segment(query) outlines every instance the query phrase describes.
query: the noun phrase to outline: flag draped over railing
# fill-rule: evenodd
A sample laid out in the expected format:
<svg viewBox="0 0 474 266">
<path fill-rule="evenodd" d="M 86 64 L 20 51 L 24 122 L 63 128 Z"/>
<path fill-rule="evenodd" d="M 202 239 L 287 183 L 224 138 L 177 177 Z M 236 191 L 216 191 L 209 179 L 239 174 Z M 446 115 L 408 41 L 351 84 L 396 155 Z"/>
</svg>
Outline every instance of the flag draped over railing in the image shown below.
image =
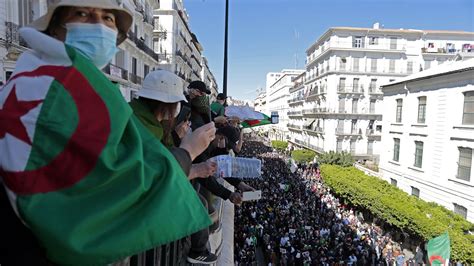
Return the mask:
<svg viewBox="0 0 474 266">
<path fill-rule="evenodd" d="M 20 32 L 33 51 L 27 51 L 20 58 L 12 77 L 0 91 L 0 174 L 7 188 L 12 202 L 20 217 L 36 236 L 52 262 L 62 265 L 103 265 L 183 237 L 210 225 L 209 216 L 173 155 L 139 122 L 115 85 L 84 56 L 74 49 L 33 29 L 25 28 Z"/>
</svg>

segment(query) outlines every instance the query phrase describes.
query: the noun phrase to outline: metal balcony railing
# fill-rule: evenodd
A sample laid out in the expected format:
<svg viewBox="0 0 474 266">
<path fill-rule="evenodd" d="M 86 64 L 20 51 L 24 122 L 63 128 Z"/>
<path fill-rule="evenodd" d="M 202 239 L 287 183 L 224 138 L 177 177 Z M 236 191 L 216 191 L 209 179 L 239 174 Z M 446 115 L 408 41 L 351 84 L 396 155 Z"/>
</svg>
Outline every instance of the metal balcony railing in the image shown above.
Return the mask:
<svg viewBox="0 0 474 266">
<path fill-rule="evenodd" d="M 366 129 L 366 136 L 379 136 L 381 135 L 381 131 L 372 129 Z"/>
<path fill-rule="evenodd" d="M 364 93 L 364 89 L 362 85 L 355 84 L 351 85 L 349 85 L 339 84 L 337 88 L 338 88 L 337 92 L 340 93 L 349 93 L 360 94 Z"/>
<path fill-rule="evenodd" d="M 133 73 L 129 73 L 129 80 L 134 83 L 137 84 L 142 84 L 142 80 L 143 78 Z"/>
<path fill-rule="evenodd" d="M 335 130 L 335 134 L 341 136 L 361 136 L 362 134 L 362 130 L 360 129 L 351 129 L 351 131 L 349 132 L 344 132 L 346 131 L 342 128 L 336 128 Z"/>
<path fill-rule="evenodd" d="M 376 86 L 371 85 L 370 87 L 369 85 L 369 91 L 368 89 L 369 94 L 382 94 L 382 92 L 378 90 Z"/>
<path fill-rule="evenodd" d="M 183 239 L 183 240 L 176 241 L 147 251 L 133 256 L 130 259 L 129 266 L 148 266 L 171 265 L 182 265 L 186 264 L 186 254 L 183 253 L 190 248 L 185 247 L 189 244 Z"/>
<path fill-rule="evenodd" d="M 305 109 L 303 110 L 303 114 L 311 114 L 320 113 L 324 113 L 328 112 L 328 109 L 324 107 L 322 108 L 315 108 Z"/>
<path fill-rule="evenodd" d="M 145 22 L 152 25 L 154 28 L 154 20 L 152 15 L 145 13 L 143 13 L 143 18 L 144 16 L 143 21 Z"/>
<path fill-rule="evenodd" d="M 313 132 L 319 134 L 324 134 L 325 132 L 324 133 L 324 128 L 320 127 L 315 127 L 313 128 L 309 128 L 305 129 L 306 131 Z"/>
<path fill-rule="evenodd" d="M 287 115 L 290 116 L 302 116 L 302 111 L 291 111 L 287 112 Z"/>
<path fill-rule="evenodd" d="M 319 147 L 310 143 L 310 142 L 303 141 L 298 139 L 295 139 L 295 143 L 296 143 L 302 146 L 310 149 L 321 153 L 324 152 L 323 148 L 321 147 Z"/>
<path fill-rule="evenodd" d="M 7 21 L 6 23 L 5 21 L 5 44 L 6 48 L 10 47 L 12 45 L 20 45 L 26 47 L 27 47 L 27 45 L 25 41 L 21 38 L 19 34 L 19 30 L 20 26 L 12 22 Z"/>
<path fill-rule="evenodd" d="M 302 130 L 302 126 L 293 124 L 288 123 L 290 124 L 287 124 L 287 127 L 291 129 Z"/>
<path fill-rule="evenodd" d="M 304 101 L 304 97 L 295 97 L 297 98 L 293 98 L 288 100 L 288 104 L 291 104 L 299 102 Z"/>
<path fill-rule="evenodd" d="M 142 38 L 138 38 L 138 37 L 135 32 L 129 31 L 128 34 L 128 38 L 136 44 L 137 48 L 138 48 L 151 57 L 158 61 L 159 61 L 159 56 L 151 48 L 147 46 Z"/>
</svg>

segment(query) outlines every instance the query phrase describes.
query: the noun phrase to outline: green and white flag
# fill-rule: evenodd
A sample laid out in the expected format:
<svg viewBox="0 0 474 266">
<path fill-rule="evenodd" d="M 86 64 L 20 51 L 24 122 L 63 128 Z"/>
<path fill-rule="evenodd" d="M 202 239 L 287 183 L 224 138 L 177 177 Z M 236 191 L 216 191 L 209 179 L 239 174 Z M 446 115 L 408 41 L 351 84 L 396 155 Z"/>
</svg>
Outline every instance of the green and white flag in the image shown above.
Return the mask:
<svg viewBox="0 0 474 266">
<path fill-rule="evenodd" d="M 169 152 L 137 119 L 117 88 L 85 57 L 76 50 L 31 28 L 24 28 L 19 31 L 32 50 L 23 53 L 11 78 L 0 91 L 0 173 L 14 208 L 21 219 L 32 231 L 45 249 L 49 260 L 62 265 L 103 265 L 186 236 L 208 226 L 211 222 L 205 209 L 180 166 Z"/>
<path fill-rule="evenodd" d="M 428 259 L 430 265 L 449 265 L 450 251 L 450 241 L 448 232 L 446 231 L 445 233 L 428 241 L 427 246 Z"/>
</svg>

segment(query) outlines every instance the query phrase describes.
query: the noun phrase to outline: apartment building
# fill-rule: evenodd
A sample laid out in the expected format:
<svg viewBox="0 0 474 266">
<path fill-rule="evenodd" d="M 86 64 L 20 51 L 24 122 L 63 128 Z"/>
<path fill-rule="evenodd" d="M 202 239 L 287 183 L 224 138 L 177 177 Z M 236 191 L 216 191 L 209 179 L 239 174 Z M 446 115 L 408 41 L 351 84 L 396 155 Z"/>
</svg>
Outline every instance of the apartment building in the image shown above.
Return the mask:
<svg viewBox="0 0 474 266">
<path fill-rule="evenodd" d="M 194 80 L 202 80 L 210 89 L 214 98 L 217 94 L 218 89 L 216 80 L 209 69 L 207 61 L 203 55 L 203 49 L 196 36 L 191 30 L 189 24 L 189 17 L 184 7 L 182 0 L 161 0 L 159 3 L 159 8 L 155 9 L 153 13 L 154 24 L 153 35 L 153 51 L 158 54 L 159 68 L 166 69 L 172 71 L 182 78 L 188 83 Z"/>
<path fill-rule="evenodd" d="M 307 57 L 305 87 L 305 100 L 303 112 L 304 123 L 312 123 L 311 134 L 305 137 L 307 142 L 317 146 L 313 149 L 318 152 L 337 151 L 348 151 L 357 159 L 378 161 L 381 150 L 382 114 L 384 107 L 383 95 L 380 89 L 380 85 L 398 80 L 413 73 L 428 69 L 453 58 L 458 53 L 474 53 L 474 33 L 459 31 L 431 31 L 399 29 L 383 29 L 377 23 L 371 28 L 334 27 L 329 29 L 313 44 L 306 51 Z"/>
<path fill-rule="evenodd" d="M 289 108 L 288 104 L 288 100 L 290 96 L 289 91 L 294 85 L 294 79 L 304 73 L 304 70 L 290 69 L 284 69 L 280 72 L 272 72 L 267 74 L 267 88 L 266 92 L 267 102 L 267 109 L 272 118 L 277 117 L 278 123 L 276 124 L 272 124 L 269 128 L 269 135 L 270 139 L 285 140 L 289 138 L 288 126 L 289 122 L 288 115 Z"/>
<path fill-rule="evenodd" d="M 308 132 L 310 126 L 308 122 L 304 123 L 303 117 L 304 93 L 304 88 L 305 72 L 304 72 L 297 76 L 293 79 L 293 83 L 289 90 L 290 97 L 289 97 L 287 102 L 289 107 L 287 113 L 288 118 L 288 122 L 287 127 L 289 131 L 288 140 L 293 143 L 296 143 L 301 145 L 306 144 L 304 138 Z"/>
<path fill-rule="evenodd" d="M 133 14 L 134 22 L 126 40 L 120 45 L 119 50 L 112 62 L 102 70 L 112 81 L 116 82 L 126 100 L 130 100 L 134 91 L 137 91 L 140 87 L 144 76 L 158 65 L 158 57 L 151 48 L 152 44 L 153 24 L 152 13 L 153 9 L 158 7 L 159 0 L 124 0 L 121 5 Z M 16 61 L 21 53 L 27 49 L 18 32 L 19 28 L 26 25 L 46 13 L 48 7 L 54 1 L 46 0 L 16 1 L 0 0 L 0 80 L 5 81 L 9 78 L 15 67 Z"/>
<path fill-rule="evenodd" d="M 427 201 L 435 202 L 459 214 L 468 220 L 474 223 L 474 174 L 473 167 L 474 133 L 474 59 L 448 62 L 426 71 L 420 72 L 394 82 L 382 86 L 384 98 L 382 141 L 383 149 L 379 168 L 383 178 L 387 181 L 412 195 Z"/>
</svg>

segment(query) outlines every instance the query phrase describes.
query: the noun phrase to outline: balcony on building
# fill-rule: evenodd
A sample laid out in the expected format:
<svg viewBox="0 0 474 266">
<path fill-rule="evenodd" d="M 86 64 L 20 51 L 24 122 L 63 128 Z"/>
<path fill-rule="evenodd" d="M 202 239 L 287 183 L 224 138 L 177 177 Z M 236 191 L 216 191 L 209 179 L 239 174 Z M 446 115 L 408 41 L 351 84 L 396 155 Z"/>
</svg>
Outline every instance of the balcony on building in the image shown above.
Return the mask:
<svg viewBox="0 0 474 266">
<path fill-rule="evenodd" d="M 302 117 L 303 115 L 302 111 L 288 111 L 287 113 L 288 117 Z"/>
<path fill-rule="evenodd" d="M 372 140 L 376 140 L 380 141 L 381 139 L 381 130 L 371 129 L 366 129 L 366 135 L 367 139 Z"/>
<path fill-rule="evenodd" d="M 371 38 L 367 36 L 357 36 L 353 35 L 352 41 L 344 41 L 332 40 L 328 39 L 327 41 L 320 45 L 315 49 L 314 55 L 310 56 L 311 60 L 308 61 L 307 67 L 312 66 L 320 58 L 324 55 L 332 50 L 350 51 L 357 50 L 368 52 L 382 52 L 380 51 L 391 53 L 405 53 L 406 49 L 406 45 L 399 42 L 403 39 L 387 39 L 379 38 L 376 40 Z"/>
<path fill-rule="evenodd" d="M 319 147 L 310 143 L 309 141 L 305 141 L 297 139 L 294 140 L 296 141 L 290 141 L 292 142 L 298 145 L 298 146 L 312 150 L 320 154 L 324 153 L 324 149 L 321 147 Z"/>
<path fill-rule="evenodd" d="M 424 54 L 444 54 L 453 55 L 459 53 L 474 53 L 474 43 L 466 43 L 464 44 L 460 47 L 456 47 L 454 43 L 446 43 L 446 45 L 440 46 L 436 46 L 435 43 L 428 43 L 428 45 L 424 47 L 421 48 L 421 53 Z"/>
<path fill-rule="evenodd" d="M 116 65 L 109 63 L 103 70 L 104 73 L 109 74 L 112 79 L 124 80 L 128 80 L 129 78 L 128 71 Z"/>
<path fill-rule="evenodd" d="M 344 128 L 336 128 L 335 131 L 335 135 L 340 138 L 343 137 L 353 137 L 357 138 L 362 137 L 362 131 L 361 129 L 353 128 L 349 131 L 344 130 Z"/>
<path fill-rule="evenodd" d="M 7 49 L 11 46 L 21 46 L 25 48 L 27 47 L 27 43 L 22 39 L 19 33 L 20 26 L 18 24 L 11 22 L 7 21 L 6 23 L 5 21 L 5 46 Z"/>
<path fill-rule="evenodd" d="M 324 129 L 325 128 L 321 127 L 315 126 L 317 127 L 313 127 L 305 128 L 304 131 L 310 135 L 319 136 L 321 136 L 325 134 Z"/>
<path fill-rule="evenodd" d="M 324 86 L 322 86 L 318 88 L 318 85 L 311 90 L 309 92 L 307 96 L 306 97 L 306 101 L 313 101 L 317 100 L 326 96 L 326 87 Z"/>
<path fill-rule="evenodd" d="M 291 106 L 302 104 L 304 103 L 304 97 L 302 96 L 300 97 L 295 97 L 288 100 L 288 105 Z"/>
<path fill-rule="evenodd" d="M 142 82 L 143 78 L 134 73 L 129 73 L 129 80 L 133 83 L 138 84 L 142 84 Z"/>
<path fill-rule="evenodd" d="M 151 48 L 147 46 L 143 38 L 139 38 L 136 34 L 135 32 L 131 31 L 128 32 L 128 37 L 137 47 L 138 48 L 146 54 L 151 57 L 157 61 L 159 61 L 159 56 Z"/>
<path fill-rule="evenodd" d="M 308 109 L 304 109 L 303 112 L 304 117 L 313 118 L 337 119 L 348 119 L 353 120 L 351 119 L 373 120 L 377 120 L 381 121 L 383 115 L 370 112 L 349 112 L 345 110 L 330 110 L 326 108 L 310 108 Z"/>
<path fill-rule="evenodd" d="M 337 93 L 341 95 L 352 96 L 360 96 L 364 95 L 364 89 L 362 85 L 355 84 L 351 85 L 347 85 L 340 83 L 337 88 Z"/>
<path fill-rule="evenodd" d="M 370 98 L 373 99 L 383 99 L 383 92 L 374 85 L 370 85 L 368 89 L 368 93 Z"/>
<path fill-rule="evenodd" d="M 290 130 L 297 131 L 301 132 L 302 131 L 302 127 L 301 125 L 297 125 L 289 123 L 288 122 L 287 127 Z"/>
</svg>

